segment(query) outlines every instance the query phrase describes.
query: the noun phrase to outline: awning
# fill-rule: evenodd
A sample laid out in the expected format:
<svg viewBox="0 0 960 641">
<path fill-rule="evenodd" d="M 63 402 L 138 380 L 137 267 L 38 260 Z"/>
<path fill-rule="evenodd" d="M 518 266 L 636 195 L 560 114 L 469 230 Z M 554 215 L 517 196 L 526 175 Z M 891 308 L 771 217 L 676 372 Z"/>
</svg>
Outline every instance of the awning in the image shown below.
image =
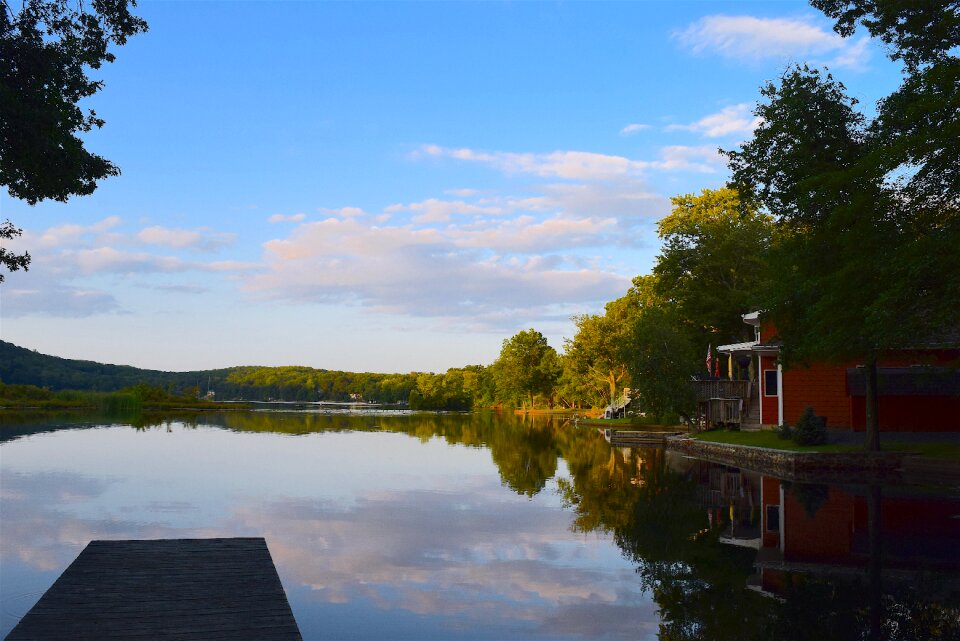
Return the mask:
<svg viewBox="0 0 960 641">
<path fill-rule="evenodd" d="M 748 342 L 738 343 L 735 344 L 721 345 L 717 347 L 717 351 L 724 354 L 748 353 L 752 352 L 754 347 L 758 345 L 758 341 L 752 341 Z"/>
</svg>

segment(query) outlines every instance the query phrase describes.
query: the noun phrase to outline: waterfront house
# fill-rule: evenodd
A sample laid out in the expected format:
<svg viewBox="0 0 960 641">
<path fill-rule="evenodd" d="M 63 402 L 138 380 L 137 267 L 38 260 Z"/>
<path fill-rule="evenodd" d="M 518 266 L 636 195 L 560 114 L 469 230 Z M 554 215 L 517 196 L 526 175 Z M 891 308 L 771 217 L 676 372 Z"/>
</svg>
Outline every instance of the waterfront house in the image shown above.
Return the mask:
<svg viewBox="0 0 960 641">
<path fill-rule="evenodd" d="M 863 431 L 865 427 L 865 380 L 863 363 L 855 360 L 841 363 L 820 362 L 784 369 L 779 357 L 782 344 L 773 325 L 762 321 L 759 311 L 743 315 L 743 321 L 754 328 L 754 341 L 718 346 L 718 352 L 738 365 L 739 376 L 728 376 L 728 380 L 698 381 L 699 412 L 708 425 L 734 423 L 745 429 L 759 429 L 763 426 L 794 425 L 808 405 L 819 415 L 825 418 L 828 426 Z M 879 359 L 879 424 L 882 431 L 960 431 L 960 348 L 927 347 L 923 348 L 886 351 Z"/>
</svg>

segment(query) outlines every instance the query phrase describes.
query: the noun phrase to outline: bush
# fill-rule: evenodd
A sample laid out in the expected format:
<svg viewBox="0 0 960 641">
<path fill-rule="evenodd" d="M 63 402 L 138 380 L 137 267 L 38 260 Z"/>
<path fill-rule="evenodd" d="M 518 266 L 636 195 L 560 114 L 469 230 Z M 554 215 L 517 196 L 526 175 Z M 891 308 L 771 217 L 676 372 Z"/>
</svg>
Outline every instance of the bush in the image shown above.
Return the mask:
<svg viewBox="0 0 960 641">
<path fill-rule="evenodd" d="M 812 407 L 807 406 L 803 414 L 797 422 L 796 426 L 793 432 L 793 441 L 800 445 L 819 445 L 825 443 L 827 439 L 826 422 L 824 418 L 816 416 Z"/>
<path fill-rule="evenodd" d="M 789 440 L 793 438 L 794 433 L 791 427 L 786 422 L 776 428 L 776 433 L 778 438 L 782 440 Z"/>
</svg>

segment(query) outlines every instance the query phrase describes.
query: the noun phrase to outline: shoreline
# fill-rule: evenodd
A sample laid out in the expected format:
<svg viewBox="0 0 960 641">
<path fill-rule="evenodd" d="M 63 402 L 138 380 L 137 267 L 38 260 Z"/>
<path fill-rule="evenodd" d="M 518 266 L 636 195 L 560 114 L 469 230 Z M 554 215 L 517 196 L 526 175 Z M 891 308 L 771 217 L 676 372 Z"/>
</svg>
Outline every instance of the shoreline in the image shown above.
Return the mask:
<svg viewBox="0 0 960 641">
<path fill-rule="evenodd" d="M 914 484 L 927 484 L 960 489 L 960 462 L 928 457 L 919 452 L 903 451 L 868 452 L 864 451 L 838 452 L 793 451 L 738 444 L 719 443 L 699 440 L 688 436 L 673 436 L 665 439 L 664 448 L 684 456 L 695 457 L 734 467 L 739 467 L 797 482 L 833 483 L 869 483 L 900 482 Z"/>
</svg>

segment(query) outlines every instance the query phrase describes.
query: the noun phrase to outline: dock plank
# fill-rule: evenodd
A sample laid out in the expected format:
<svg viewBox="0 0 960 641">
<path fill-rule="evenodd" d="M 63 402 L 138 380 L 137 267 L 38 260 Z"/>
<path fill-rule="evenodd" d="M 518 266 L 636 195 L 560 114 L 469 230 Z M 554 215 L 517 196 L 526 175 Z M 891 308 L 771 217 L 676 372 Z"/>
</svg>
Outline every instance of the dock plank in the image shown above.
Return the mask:
<svg viewBox="0 0 960 641">
<path fill-rule="evenodd" d="M 232 641 L 301 641 L 301 636 L 264 538 L 222 538 L 108 541 L 92 541 L 10 633 L 6 641 L 48 641 L 68 639 L 76 641 L 122 639 Z"/>
</svg>

